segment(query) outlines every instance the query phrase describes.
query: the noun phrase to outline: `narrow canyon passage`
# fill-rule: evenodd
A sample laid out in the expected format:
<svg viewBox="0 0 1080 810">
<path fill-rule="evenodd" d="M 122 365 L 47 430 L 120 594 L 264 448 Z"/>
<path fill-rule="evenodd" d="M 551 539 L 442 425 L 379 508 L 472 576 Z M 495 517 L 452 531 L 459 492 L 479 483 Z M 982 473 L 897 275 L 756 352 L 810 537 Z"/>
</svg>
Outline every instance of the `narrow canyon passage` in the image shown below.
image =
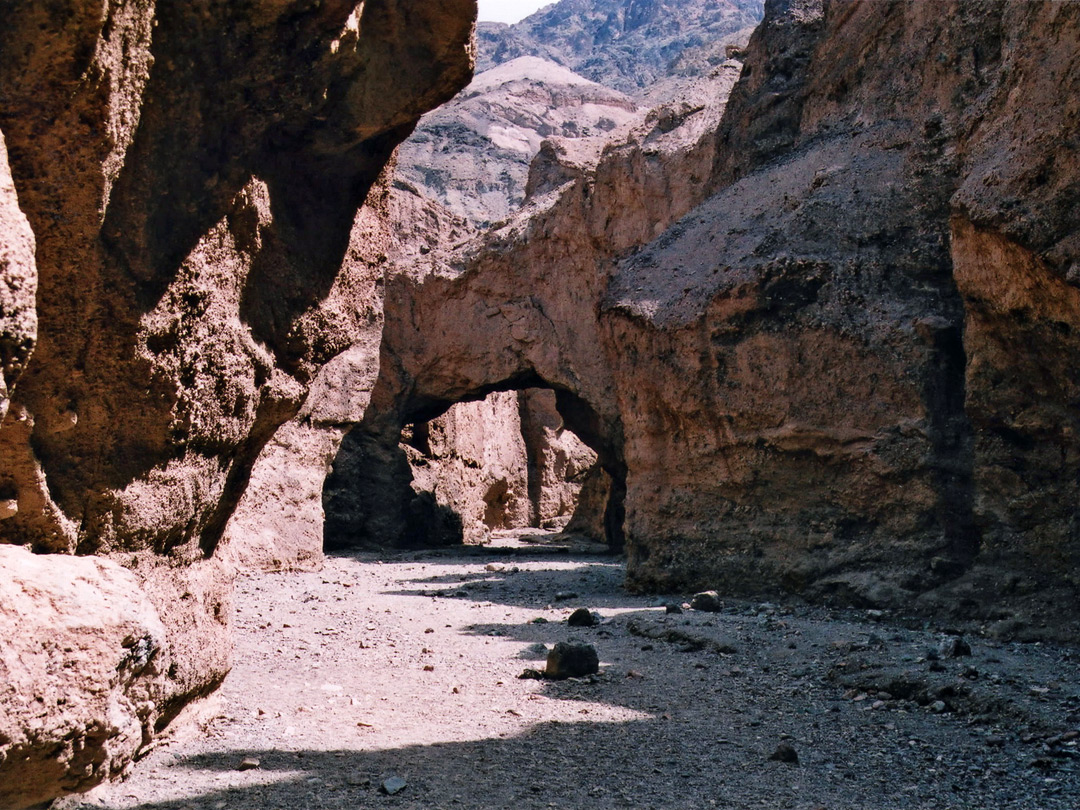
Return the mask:
<svg viewBox="0 0 1080 810">
<path fill-rule="evenodd" d="M 726 600 L 720 613 L 666 613 L 665 600 L 623 591 L 624 563 L 592 546 L 562 547 L 501 532 L 491 546 L 414 552 L 330 556 L 322 572 L 246 575 L 239 581 L 236 605 L 237 656 L 205 731 L 165 743 L 151 752 L 128 780 L 61 803 L 62 810 L 311 810 L 364 807 L 429 808 L 563 807 L 702 808 L 1074 808 L 1080 785 L 1076 739 L 1066 732 L 1080 720 L 1080 676 L 1075 653 L 1063 648 L 970 639 L 971 655 L 956 655 L 955 636 L 910 628 L 880 611 L 831 611 Z M 544 667 L 540 647 L 575 636 L 594 644 L 601 658 L 600 675 L 564 681 L 519 680 L 524 669 Z M 597 627 L 570 628 L 565 620 L 579 606 L 603 616 Z M 769 759 L 784 742 L 796 751 L 798 763 Z M 407 784 L 396 796 L 379 791 L 392 776 Z"/>
</svg>

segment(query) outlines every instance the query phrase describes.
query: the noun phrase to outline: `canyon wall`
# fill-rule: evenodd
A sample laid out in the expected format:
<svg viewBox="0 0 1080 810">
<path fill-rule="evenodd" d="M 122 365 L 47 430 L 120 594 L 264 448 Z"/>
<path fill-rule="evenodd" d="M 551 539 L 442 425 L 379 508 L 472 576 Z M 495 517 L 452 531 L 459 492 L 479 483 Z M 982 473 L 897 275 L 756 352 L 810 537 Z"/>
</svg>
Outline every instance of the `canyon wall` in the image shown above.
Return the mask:
<svg viewBox="0 0 1080 810">
<path fill-rule="evenodd" d="M 226 524 L 245 489 L 253 463 L 280 425 L 298 412 L 322 365 L 381 329 L 382 250 L 371 234 L 389 214 L 384 166 L 423 113 L 454 95 L 471 78 L 472 0 L 275 1 L 254 3 L 70 0 L 46 4 L 8 0 L 0 5 L 0 126 L 7 152 L 0 154 L 0 404 L 0 543 L 22 547 L 4 550 L 0 776 L 0 806 L 31 806 L 113 776 L 190 702 L 214 689 L 229 669 L 230 559 L 219 550 Z"/>
<path fill-rule="evenodd" d="M 597 307 L 617 255 L 656 238 L 666 226 L 704 199 L 715 156 L 715 128 L 740 66 L 732 61 L 642 118 L 619 142 L 549 139 L 531 166 L 526 207 L 506 225 L 456 250 L 433 251 L 423 257 L 415 272 L 399 274 L 387 281 L 386 316 L 379 376 L 362 423 L 345 438 L 327 486 L 327 543 L 423 543 L 423 527 L 440 525 L 439 514 L 418 515 L 408 469 L 396 447 L 403 426 L 439 417 L 457 402 L 478 400 L 498 390 L 553 388 L 562 423 L 595 452 L 611 486 L 600 477 L 593 488 L 601 494 L 610 489 L 604 517 L 608 540 L 615 548 L 621 547 L 622 493 L 626 478 L 617 390 L 596 317 Z"/>
<path fill-rule="evenodd" d="M 687 137 L 708 115 L 692 105 L 607 148 L 596 163 L 552 142 L 536 160 L 532 198 L 511 222 L 446 258 L 441 273 L 390 285 L 380 373 L 361 434 L 386 444 L 402 425 L 497 389 L 552 387 L 567 424 L 592 446 L 613 478 L 608 529 L 613 542 L 625 541 L 630 586 L 660 590 L 708 587 L 757 597 L 782 592 L 866 607 L 928 611 L 978 623 L 990 633 L 1068 636 L 1077 629 L 1076 396 L 1072 369 L 1077 271 L 1080 8 L 1074 4 L 1011 2 L 769 2 L 721 121 Z"/>
</svg>

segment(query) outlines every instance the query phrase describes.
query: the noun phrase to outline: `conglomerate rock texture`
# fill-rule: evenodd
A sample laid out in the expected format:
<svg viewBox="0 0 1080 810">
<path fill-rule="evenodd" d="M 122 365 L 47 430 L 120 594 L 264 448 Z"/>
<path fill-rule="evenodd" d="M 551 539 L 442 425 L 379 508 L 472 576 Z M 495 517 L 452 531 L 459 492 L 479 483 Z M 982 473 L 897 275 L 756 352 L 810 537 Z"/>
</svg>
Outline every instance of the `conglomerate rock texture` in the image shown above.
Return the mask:
<svg viewBox="0 0 1080 810">
<path fill-rule="evenodd" d="M 773 0 L 750 44 L 722 121 L 691 139 L 686 132 L 704 112 L 661 118 L 590 164 L 554 144 L 534 162 L 533 198 L 511 223 L 445 259 L 445 267 L 422 282 L 390 285 L 380 374 L 362 430 L 384 445 L 406 423 L 491 391 L 537 385 L 554 388 L 566 423 L 591 445 L 612 477 L 609 533 L 624 532 L 631 586 L 661 589 L 707 586 L 740 593 L 790 592 L 864 606 L 928 610 L 982 623 L 990 632 L 1068 636 L 1077 628 L 1077 396 L 1073 368 L 1080 220 L 1076 129 L 1080 115 L 1080 6 L 1068 3 Z"/>
<path fill-rule="evenodd" d="M 5 684 L 23 685 L 1 695 L 0 777 L 5 807 L 18 808 L 94 784 L 113 774 L 189 701 L 214 689 L 228 671 L 229 561 L 216 551 L 255 460 L 278 426 L 297 413 L 320 366 L 379 326 L 382 265 L 378 245 L 365 243 L 366 219 L 387 216 L 384 165 L 424 112 L 453 96 L 471 77 L 475 4 L 469 0 L 273 0 L 255 3 L 70 0 L 49 4 L 6 0 L 0 4 L 0 126 L 7 147 L 0 168 L 0 349 L 5 417 L 0 431 L 0 541 L 48 555 L 5 568 L 4 586 L 27 597 L 5 601 L 7 626 L 39 627 L 38 606 L 32 569 L 67 571 L 78 578 L 87 636 L 99 636 L 99 648 L 64 661 L 75 669 L 57 688 L 75 710 L 40 721 L 22 666 L 38 666 L 4 633 Z M 137 734 L 115 710 L 100 676 L 129 645 L 112 614 L 95 611 L 105 601 L 155 638 L 154 663 L 114 686 L 126 701 L 138 690 Z M 121 576 L 108 566 L 58 555 L 106 555 L 131 571 Z M 20 789 L 29 762 L 49 761 Z M 117 590 L 129 590 L 127 608 L 113 598 Z M 147 599 L 162 623 L 144 614 Z M 43 628 L 36 643 L 52 644 Z"/>
</svg>

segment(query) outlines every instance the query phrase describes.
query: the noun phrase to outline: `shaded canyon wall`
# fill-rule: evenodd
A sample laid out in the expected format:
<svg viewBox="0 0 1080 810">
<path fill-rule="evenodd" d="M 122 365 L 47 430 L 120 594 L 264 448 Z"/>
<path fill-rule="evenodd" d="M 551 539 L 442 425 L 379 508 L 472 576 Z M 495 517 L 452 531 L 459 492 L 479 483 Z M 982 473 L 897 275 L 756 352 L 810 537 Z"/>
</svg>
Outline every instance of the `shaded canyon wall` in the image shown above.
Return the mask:
<svg viewBox="0 0 1080 810">
<path fill-rule="evenodd" d="M 371 234 L 388 215 L 384 165 L 424 112 L 452 96 L 471 76 L 475 3 L 465 0 L 276 1 L 253 3 L 66 0 L 47 4 L 5 0 L 0 9 L 0 247 L 0 602 L 0 806 L 17 809 L 89 787 L 115 774 L 189 702 L 215 688 L 229 669 L 230 560 L 218 550 L 225 526 L 247 483 L 253 462 L 279 426 L 296 414 L 321 366 L 368 334 L 374 347 L 381 325 L 382 251 Z"/>
</svg>

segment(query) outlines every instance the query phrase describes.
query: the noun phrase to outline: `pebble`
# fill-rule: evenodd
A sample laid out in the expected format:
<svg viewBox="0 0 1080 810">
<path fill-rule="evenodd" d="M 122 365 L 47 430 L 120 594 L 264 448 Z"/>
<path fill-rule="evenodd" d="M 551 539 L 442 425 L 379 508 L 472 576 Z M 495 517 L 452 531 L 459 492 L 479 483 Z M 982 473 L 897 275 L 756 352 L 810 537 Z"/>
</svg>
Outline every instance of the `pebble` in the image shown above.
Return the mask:
<svg viewBox="0 0 1080 810">
<path fill-rule="evenodd" d="M 245 771 L 259 768 L 261 764 L 260 759 L 252 757 L 247 757 L 242 760 L 237 767 L 237 771 Z"/>
<path fill-rule="evenodd" d="M 395 795 L 403 790 L 407 787 L 407 781 L 401 777 L 391 776 L 384 780 L 380 787 L 380 791 L 391 796 Z"/>
<path fill-rule="evenodd" d="M 564 601 L 578 598 L 578 593 L 571 591 L 567 591 L 563 592 L 557 592 L 554 597 L 554 601 Z"/>
<path fill-rule="evenodd" d="M 930 710 L 936 713 L 942 713 L 946 711 L 947 707 L 946 702 L 939 700 L 930 704 Z"/>
<path fill-rule="evenodd" d="M 694 594 L 690 604 L 692 609 L 705 612 L 720 612 L 722 609 L 722 604 L 720 600 L 719 595 L 715 589 Z"/>
<path fill-rule="evenodd" d="M 950 637 L 940 644 L 937 652 L 943 658 L 956 658 L 960 657 L 971 656 L 972 652 L 970 645 L 961 637 Z"/>
<path fill-rule="evenodd" d="M 799 757 L 797 751 L 792 745 L 786 742 L 781 742 L 773 753 L 769 756 L 768 760 L 792 764 L 799 764 Z"/>
<path fill-rule="evenodd" d="M 589 611 L 587 608 L 579 608 L 573 612 L 567 620 L 567 625 L 575 627 L 590 627 L 595 626 L 600 623 L 601 618 L 598 613 Z"/>
<path fill-rule="evenodd" d="M 599 659 L 596 649 L 590 644 L 578 641 L 558 642 L 548 654 L 545 673 L 546 678 L 559 680 L 574 677 L 580 677 L 597 673 L 599 669 Z"/>
<path fill-rule="evenodd" d="M 683 610 L 680 604 L 674 603 L 668 603 L 664 606 L 666 614 L 682 614 Z"/>
</svg>

